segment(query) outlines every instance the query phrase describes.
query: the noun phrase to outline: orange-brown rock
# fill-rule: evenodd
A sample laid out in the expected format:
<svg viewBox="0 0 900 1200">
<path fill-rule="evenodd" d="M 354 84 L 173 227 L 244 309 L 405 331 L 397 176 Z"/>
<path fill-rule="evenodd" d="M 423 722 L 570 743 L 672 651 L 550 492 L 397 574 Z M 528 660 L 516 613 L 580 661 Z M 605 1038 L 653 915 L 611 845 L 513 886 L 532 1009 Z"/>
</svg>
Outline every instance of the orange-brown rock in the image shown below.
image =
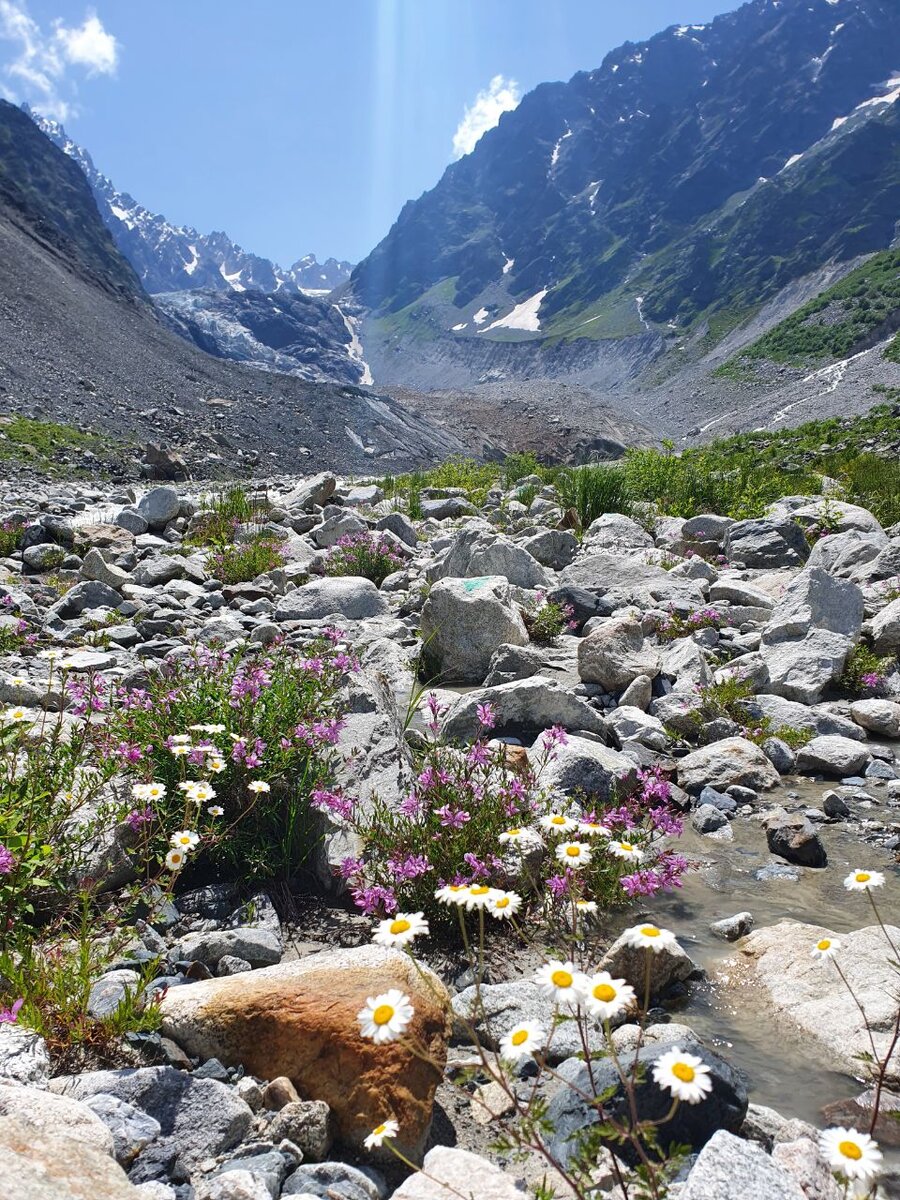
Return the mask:
<svg viewBox="0 0 900 1200">
<path fill-rule="evenodd" d="M 435 1091 L 442 1075 L 449 1032 L 449 997 L 438 977 L 426 970 L 423 979 L 406 954 L 372 945 L 325 953 L 244 974 L 203 981 L 170 990 L 162 1003 L 162 1032 L 192 1054 L 240 1065 L 263 1080 L 286 1075 L 305 1099 L 323 1100 L 331 1107 L 339 1139 L 356 1147 L 377 1125 L 392 1117 L 400 1123 L 397 1147 L 410 1156 L 420 1156 L 430 1124 Z M 368 998 L 388 991 L 397 987 L 409 996 L 416 1014 L 404 1038 L 422 1050 L 428 1062 L 398 1041 L 377 1045 L 362 1036 L 356 1016 Z"/>
</svg>

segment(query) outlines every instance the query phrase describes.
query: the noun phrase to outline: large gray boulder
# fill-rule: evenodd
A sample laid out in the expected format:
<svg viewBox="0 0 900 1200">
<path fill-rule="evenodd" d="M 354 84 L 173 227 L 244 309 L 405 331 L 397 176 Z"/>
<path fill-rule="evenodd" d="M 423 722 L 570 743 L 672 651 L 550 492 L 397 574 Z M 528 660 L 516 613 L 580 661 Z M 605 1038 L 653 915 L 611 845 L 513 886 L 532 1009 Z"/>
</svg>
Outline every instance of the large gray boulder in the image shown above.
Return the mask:
<svg viewBox="0 0 900 1200">
<path fill-rule="evenodd" d="M 605 513 L 593 521 L 585 532 L 584 543 L 589 554 L 604 550 L 623 551 L 621 550 L 651 550 L 654 546 L 653 537 L 637 522 L 624 514 L 614 513 Z"/>
<path fill-rule="evenodd" d="M 334 493 L 336 488 L 336 477 L 330 472 L 322 472 L 301 482 L 285 496 L 282 502 L 284 507 L 291 510 L 306 509 L 318 505 L 324 505 Z"/>
<path fill-rule="evenodd" d="M 737 736 L 718 741 L 694 751 L 678 762 L 678 781 L 680 786 L 692 794 L 698 794 L 706 785 L 723 792 L 729 787 L 735 785 L 766 791 L 779 785 L 779 775 L 761 748 L 747 740 Z"/>
<path fill-rule="evenodd" d="M 443 558 L 429 567 L 426 573 L 429 582 L 447 578 L 503 577 L 511 584 L 525 588 L 547 588 L 552 580 L 547 571 L 527 549 L 475 523 L 461 530 Z"/>
<path fill-rule="evenodd" d="M 554 570 L 559 571 L 570 565 L 579 550 L 579 542 L 571 531 L 565 530 L 547 529 L 525 540 L 522 545 L 539 563 Z"/>
<path fill-rule="evenodd" d="M 679 1200 L 724 1200 L 728 1197 L 744 1197 L 756 1200 L 810 1200 L 811 1193 L 807 1194 L 787 1170 L 778 1164 L 759 1146 L 723 1129 L 714 1133 L 701 1151 L 691 1170 L 686 1183 L 679 1193 Z"/>
<path fill-rule="evenodd" d="M 473 1184 L 476 1180 L 478 1200 L 523 1200 L 523 1193 L 517 1186 L 514 1178 L 488 1159 L 462 1148 L 447 1146 L 435 1146 L 426 1155 L 420 1172 L 413 1173 L 393 1192 L 392 1200 L 456 1200 L 471 1193 Z"/>
<path fill-rule="evenodd" d="M 865 739 L 865 734 L 853 721 L 825 705 L 807 705 L 764 692 L 748 699 L 744 705 L 750 719 L 763 717 L 769 720 L 773 729 L 785 726 L 808 732 L 815 736 L 824 735 L 836 735 L 861 741 Z"/>
<path fill-rule="evenodd" d="M 865 768 L 872 755 L 866 746 L 858 741 L 836 735 L 827 735 L 814 738 L 798 750 L 797 766 L 800 771 L 843 777 L 855 775 Z"/>
<path fill-rule="evenodd" d="M 313 581 L 288 593 L 280 599 L 275 612 L 275 621 L 301 621 L 320 620 L 333 615 L 341 616 L 349 620 L 363 620 L 385 614 L 389 611 L 387 602 L 372 582 L 360 577 L 349 576 L 345 577 L 329 577 Z"/>
<path fill-rule="evenodd" d="M 178 516 L 180 507 L 180 499 L 177 491 L 174 487 L 161 486 L 150 489 L 141 499 L 137 507 L 140 515 L 144 517 L 150 530 L 155 531 L 163 528 Z"/>
<path fill-rule="evenodd" d="M 4 1200 L 142 1200 L 140 1191 L 131 1184 L 122 1168 L 105 1152 L 63 1133 L 43 1130 L 16 1116 L 5 1116 L 0 1119 L 0 1176 Z"/>
<path fill-rule="evenodd" d="M 605 804 L 620 794 L 628 794 L 636 781 L 636 770 L 634 762 L 623 754 L 591 739 L 570 735 L 566 744 L 555 748 L 552 759 L 541 768 L 540 779 L 542 787 L 563 797 L 568 797 L 577 792 L 587 797 L 589 805 L 597 802 Z M 528 753 L 536 768 L 543 758 L 543 747 L 539 738 Z"/>
<path fill-rule="evenodd" d="M 871 624 L 873 645 L 874 652 L 881 657 L 900 653 L 900 597 L 890 603 L 874 617 Z"/>
<path fill-rule="evenodd" d="M 606 728 L 602 716 L 583 699 L 557 683 L 541 676 L 534 676 L 500 685 L 473 690 L 460 697 L 448 714 L 443 729 L 448 738 L 466 741 L 478 735 L 480 727 L 477 717 L 477 705 L 489 702 L 497 713 L 496 732 L 515 731 L 519 736 L 535 735 L 557 724 L 569 731 L 583 731 L 603 736 Z"/>
<path fill-rule="evenodd" d="M 668 739 L 663 724 L 659 719 L 634 706 L 621 704 L 606 717 L 608 726 L 614 733 L 619 742 L 636 741 L 654 750 L 661 751 L 667 747 Z"/>
<path fill-rule="evenodd" d="M 862 593 L 854 583 L 835 579 L 820 567 L 814 567 L 803 571 L 792 581 L 764 629 L 760 651 L 769 672 L 769 688 L 773 693 L 808 704 L 819 702 L 825 689 L 842 673 L 850 651 L 860 636 L 864 604 Z"/>
<path fill-rule="evenodd" d="M 857 579 L 865 575 L 865 566 L 876 559 L 880 553 L 890 542 L 884 533 L 863 533 L 853 530 L 821 538 L 814 546 L 807 563 L 807 567 L 820 567 L 835 577 Z"/>
<path fill-rule="evenodd" d="M 882 737 L 893 739 L 900 738 L 900 703 L 883 699 L 868 699 L 856 701 L 850 705 L 851 718 L 862 728 Z"/>
<path fill-rule="evenodd" d="M 704 604 L 703 582 L 694 579 L 675 576 L 661 567 L 646 563 L 646 555 L 615 553 L 602 551 L 577 558 L 560 576 L 560 585 L 585 590 L 605 599 L 607 612 L 630 605 L 636 605 L 640 608 L 682 606 L 686 611 Z"/>
<path fill-rule="evenodd" d="M 728 529 L 725 542 L 725 553 L 730 561 L 740 563 L 749 568 L 777 568 L 801 566 L 809 556 L 810 548 L 802 528 L 792 520 L 760 518 L 734 522 Z"/>
<path fill-rule="evenodd" d="M 441 579 L 433 585 L 422 609 L 420 630 L 426 660 L 433 665 L 443 681 L 462 684 L 481 684 L 484 680 L 495 652 L 500 645 L 525 646 L 529 639 L 520 608 L 514 601 L 509 583 L 501 575 L 467 579 L 457 578 Z"/>
<path fill-rule="evenodd" d="M 578 659 L 579 676 L 583 682 L 600 684 L 606 691 L 620 693 L 640 676 L 655 678 L 660 669 L 659 655 L 654 647 L 646 641 L 639 622 L 625 618 L 608 621 L 590 633 L 579 642 Z"/>
</svg>

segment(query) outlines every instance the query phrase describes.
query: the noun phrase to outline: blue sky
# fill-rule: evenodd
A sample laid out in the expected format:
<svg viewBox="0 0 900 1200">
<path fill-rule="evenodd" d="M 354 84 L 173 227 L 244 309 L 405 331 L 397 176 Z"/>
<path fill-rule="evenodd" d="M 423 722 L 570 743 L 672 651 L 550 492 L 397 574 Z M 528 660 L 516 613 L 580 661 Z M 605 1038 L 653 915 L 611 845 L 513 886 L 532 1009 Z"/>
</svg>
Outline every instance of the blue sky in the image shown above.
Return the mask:
<svg viewBox="0 0 900 1200">
<path fill-rule="evenodd" d="M 100 169 L 147 207 L 204 232 L 221 228 L 244 247 L 286 265 L 307 251 L 358 260 L 385 234 L 405 201 L 434 185 L 449 162 L 502 107 L 535 85 L 598 66 L 606 52 L 626 40 L 639 40 L 673 23 L 699 23 L 736 6 L 736 0 L 438 0 L 99 0 L 89 7 L 71 0 L 0 0 L 0 93 L 61 115 L 70 134 L 88 149 Z M 475 111 L 460 131 L 467 108 Z"/>
</svg>

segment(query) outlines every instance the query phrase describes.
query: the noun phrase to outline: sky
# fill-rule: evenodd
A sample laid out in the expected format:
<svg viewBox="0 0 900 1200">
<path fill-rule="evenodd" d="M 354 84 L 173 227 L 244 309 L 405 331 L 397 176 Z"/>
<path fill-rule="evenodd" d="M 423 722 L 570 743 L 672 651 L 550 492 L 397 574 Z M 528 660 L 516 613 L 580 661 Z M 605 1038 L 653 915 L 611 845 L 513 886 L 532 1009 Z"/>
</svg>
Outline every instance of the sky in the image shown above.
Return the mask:
<svg viewBox="0 0 900 1200">
<path fill-rule="evenodd" d="M 246 249 L 287 266 L 306 252 L 358 261 L 384 236 L 405 202 L 433 186 L 449 163 L 472 148 L 480 135 L 535 85 L 598 67 L 606 53 L 626 40 L 638 41 L 674 23 L 701 23 L 737 5 L 737 0 L 455 0 L 99 0 L 89 7 L 76 0 L 0 0 L 0 94 L 59 118 L 105 174 L 148 209 L 204 232 L 222 230 Z"/>
</svg>

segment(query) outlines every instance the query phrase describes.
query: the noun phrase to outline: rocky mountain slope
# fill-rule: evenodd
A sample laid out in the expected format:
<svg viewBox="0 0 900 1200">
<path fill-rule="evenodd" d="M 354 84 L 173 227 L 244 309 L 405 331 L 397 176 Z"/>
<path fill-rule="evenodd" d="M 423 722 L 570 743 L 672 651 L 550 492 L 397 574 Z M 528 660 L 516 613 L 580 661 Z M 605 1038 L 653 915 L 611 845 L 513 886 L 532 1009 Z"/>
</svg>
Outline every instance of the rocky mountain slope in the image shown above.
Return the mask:
<svg viewBox="0 0 900 1200">
<path fill-rule="evenodd" d="M 900 207 L 900 8 L 886 0 L 755 0 L 703 26 L 679 26 L 609 53 L 599 69 L 535 89 L 422 197 L 407 204 L 384 241 L 353 271 L 350 289 L 371 310 L 362 337 L 378 381 L 443 386 L 448 369 L 454 379 L 475 383 L 487 372 L 508 379 L 567 375 L 626 396 L 651 389 L 662 362 L 668 387 L 687 394 L 694 383 L 678 379 L 683 362 L 698 363 L 719 341 L 804 280 L 812 280 L 893 244 Z"/>
<path fill-rule="evenodd" d="M 245 251 L 220 230 L 205 235 L 190 227 L 173 225 L 161 215 L 149 211 L 127 193 L 121 191 L 96 168 L 89 153 L 70 138 L 60 123 L 32 112 L 33 119 L 42 131 L 79 165 L 88 180 L 102 217 L 123 255 L 133 265 L 148 293 L 201 289 L 274 292 L 299 290 L 330 291 L 348 279 L 352 264 L 331 258 L 320 264 L 314 254 L 306 254 L 286 269 L 267 259 Z"/>
<path fill-rule="evenodd" d="M 389 399 L 351 386 L 312 384 L 286 375 L 256 371 L 206 355 L 167 329 L 104 225 L 83 173 L 18 108 L 0 101 L 0 396 L 4 413 L 49 418 L 96 428 L 133 443 L 161 442 L 184 452 L 192 470 L 202 472 L 238 471 L 257 460 L 289 468 L 306 459 L 344 463 L 347 470 L 362 469 L 380 461 L 393 466 L 434 461 L 463 449 L 457 437 Z"/>
</svg>

